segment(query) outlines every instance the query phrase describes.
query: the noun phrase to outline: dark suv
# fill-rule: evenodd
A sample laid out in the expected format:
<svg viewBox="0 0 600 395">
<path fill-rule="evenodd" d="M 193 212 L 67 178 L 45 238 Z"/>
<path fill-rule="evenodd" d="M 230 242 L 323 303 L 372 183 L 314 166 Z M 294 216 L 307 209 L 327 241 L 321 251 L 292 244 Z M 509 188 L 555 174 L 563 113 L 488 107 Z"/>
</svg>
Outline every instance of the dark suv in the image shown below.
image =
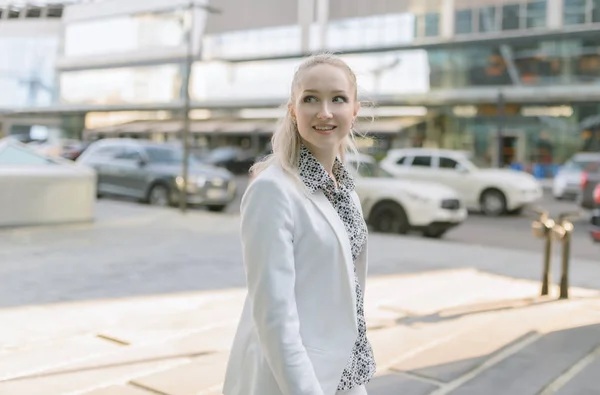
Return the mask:
<svg viewBox="0 0 600 395">
<path fill-rule="evenodd" d="M 162 206 L 173 205 L 179 202 L 181 188 L 183 187 L 182 168 L 183 149 L 177 146 L 133 139 L 105 139 L 92 143 L 76 161 L 96 169 L 98 182 L 97 189 L 99 195 L 116 195 L 134 198 L 155 205 Z M 236 196 L 236 185 L 232 174 L 228 170 L 202 164 L 190 157 L 187 191 L 187 204 L 204 206 L 213 211 L 222 211 Z"/>
</svg>

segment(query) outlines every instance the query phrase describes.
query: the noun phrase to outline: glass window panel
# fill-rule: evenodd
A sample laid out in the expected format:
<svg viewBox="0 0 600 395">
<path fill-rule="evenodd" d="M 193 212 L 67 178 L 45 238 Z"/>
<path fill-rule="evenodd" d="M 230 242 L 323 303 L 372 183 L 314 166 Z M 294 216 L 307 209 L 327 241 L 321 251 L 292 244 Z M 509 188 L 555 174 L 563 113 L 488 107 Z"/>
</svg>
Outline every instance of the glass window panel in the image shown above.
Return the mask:
<svg viewBox="0 0 600 395">
<path fill-rule="evenodd" d="M 595 23 L 599 23 L 600 21 L 600 0 L 593 0 L 592 3 L 592 22 Z"/>
<path fill-rule="evenodd" d="M 56 88 L 54 81 L 55 77 L 55 64 L 59 43 L 58 38 L 37 36 L 33 35 L 29 37 L 0 37 L 0 53 L 5 55 L 0 57 L 0 107 L 10 108 L 19 107 L 31 107 L 46 106 L 52 104 Z"/>
<path fill-rule="evenodd" d="M 427 37 L 432 37 L 439 36 L 440 14 L 438 13 L 426 13 L 424 20 L 425 26 L 425 30 L 424 35 Z"/>
<path fill-rule="evenodd" d="M 496 8 L 492 6 L 493 7 L 487 7 L 479 9 L 479 32 L 491 32 L 499 30 L 498 28 L 496 16 Z"/>
<path fill-rule="evenodd" d="M 182 45 L 185 41 L 185 11 L 131 15 L 67 24 L 65 31 L 64 50 L 66 56 L 83 56 L 118 53 L 148 49 L 152 48 L 171 47 Z"/>
<path fill-rule="evenodd" d="M 473 32 L 473 13 L 471 9 L 467 10 L 460 10 L 456 12 L 455 31 L 456 34 L 467 34 Z"/>
<path fill-rule="evenodd" d="M 585 23 L 586 17 L 586 4 L 587 0 L 564 0 L 564 25 L 572 25 L 581 24 Z"/>
<path fill-rule="evenodd" d="M 513 4 L 511 5 L 504 5 L 502 8 L 502 30 L 515 30 L 519 29 L 520 25 L 520 4 Z"/>
<path fill-rule="evenodd" d="M 103 104 L 107 105 L 120 104 L 167 103 L 176 100 L 180 97 L 180 66 L 175 64 L 141 67 L 133 67 L 67 72 L 62 73 L 60 78 L 61 90 L 61 100 L 66 103 L 91 104 Z"/>
<path fill-rule="evenodd" d="M 537 28 L 546 26 L 547 1 L 536 1 L 527 3 L 526 10 L 526 17 L 527 21 L 526 26 L 528 28 Z"/>
</svg>

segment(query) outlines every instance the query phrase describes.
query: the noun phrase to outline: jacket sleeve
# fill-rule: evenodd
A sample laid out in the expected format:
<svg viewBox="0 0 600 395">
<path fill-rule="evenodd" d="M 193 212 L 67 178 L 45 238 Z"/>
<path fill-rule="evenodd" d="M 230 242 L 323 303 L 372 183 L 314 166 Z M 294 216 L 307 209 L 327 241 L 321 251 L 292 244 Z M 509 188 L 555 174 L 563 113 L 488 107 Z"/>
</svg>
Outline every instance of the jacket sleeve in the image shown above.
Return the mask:
<svg viewBox="0 0 600 395">
<path fill-rule="evenodd" d="M 242 200 L 241 207 L 241 229 L 243 256 L 249 296 L 251 301 L 253 317 L 263 352 L 282 393 L 286 395 L 323 395 L 322 390 L 301 338 L 299 328 L 299 321 L 295 297 L 295 269 L 293 245 L 293 222 L 290 202 L 282 188 L 276 181 L 265 179 L 256 179 L 250 183 Z"/>
</svg>

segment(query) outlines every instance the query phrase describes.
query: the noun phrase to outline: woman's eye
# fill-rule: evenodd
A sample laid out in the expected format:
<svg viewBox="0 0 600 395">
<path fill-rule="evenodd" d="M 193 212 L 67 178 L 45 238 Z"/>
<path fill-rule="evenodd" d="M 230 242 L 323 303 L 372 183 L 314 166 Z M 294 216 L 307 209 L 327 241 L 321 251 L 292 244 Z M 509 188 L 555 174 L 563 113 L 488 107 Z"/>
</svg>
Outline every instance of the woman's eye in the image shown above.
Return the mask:
<svg viewBox="0 0 600 395">
<path fill-rule="evenodd" d="M 347 102 L 347 98 L 344 96 L 337 96 L 332 100 L 335 102 Z"/>
<path fill-rule="evenodd" d="M 312 96 L 306 96 L 305 98 L 304 96 L 303 102 L 308 103 L 313 103 L 317 101 L 316 97 Z"/>
</svg>

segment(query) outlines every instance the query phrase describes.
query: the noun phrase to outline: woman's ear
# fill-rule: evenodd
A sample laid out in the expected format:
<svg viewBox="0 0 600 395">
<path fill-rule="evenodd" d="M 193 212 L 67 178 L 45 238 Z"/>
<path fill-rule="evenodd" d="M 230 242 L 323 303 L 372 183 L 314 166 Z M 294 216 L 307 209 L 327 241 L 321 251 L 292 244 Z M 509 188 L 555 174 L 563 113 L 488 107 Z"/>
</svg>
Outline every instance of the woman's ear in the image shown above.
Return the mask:
<svg viewBox="0 0 600 395">
<path fill-rule="evenodd" d="M 356 101 L 354 110 L 353 115 L 356 118 L 361 107 L 361 103 L 358 101 Z"/>
</svg>

